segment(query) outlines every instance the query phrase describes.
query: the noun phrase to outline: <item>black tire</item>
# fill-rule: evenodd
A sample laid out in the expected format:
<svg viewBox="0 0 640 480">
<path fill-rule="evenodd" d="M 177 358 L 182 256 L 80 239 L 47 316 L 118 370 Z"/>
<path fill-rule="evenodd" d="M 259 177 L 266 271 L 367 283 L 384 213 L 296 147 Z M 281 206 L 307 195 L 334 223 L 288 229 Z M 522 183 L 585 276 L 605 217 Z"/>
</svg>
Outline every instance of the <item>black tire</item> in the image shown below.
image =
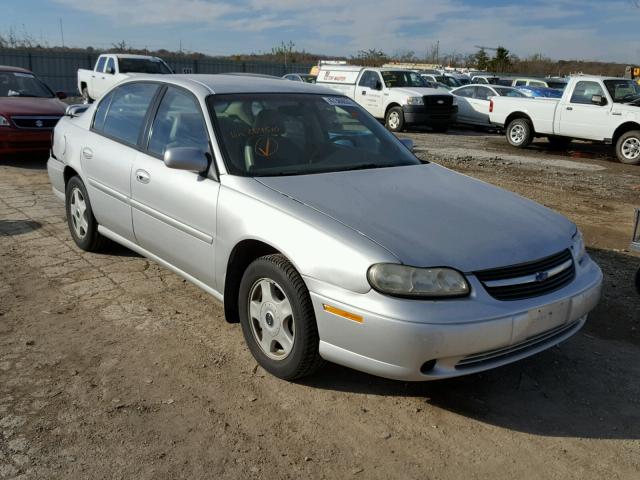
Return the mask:
<svg viewBox="0 0 640 480">
<path fill-rule="evenodd" d="M 405 123 L 403 111 L 401 107 L 396 106 L 389 109 L 385 117 L 385 125 L 387 129 L 393 132 L 400 132 L 404 130 Z"/>
<path fill-rule="evenodd" d="M 65 208 L 67 217 L 67 221 L 71 235 L 74 241 L 79 248 L 86 251 L 93 252 L 100 251 L 108 244 L 108 240 L 97 231 L 98 224 L 93 214 L 89 198 L 84 184 L 79 176 L 74 176 L 68 181 L 65 191 Z M 73 208 L 72 204 L 76 190 L 79 192 L 86 206 L 84 217 L 86 222 L 86 228 L 82 229 L 85 233 L 84 234 L 76 232 L 76 227 L 79 217 L 76 209 L 72 212 Z"/>
<path fill-rule="evenodd" d="M 552 147 L 557 148 L 565 148 L 569 146 L 573 140 L 572 138 L 568 137 L 549 136 L 548 140 Z"/>
<path fill-rule="evenodd" d="M 616 156 L 621 163 L 636 165 L 640 164 L 640 130 L 635 130 L 624 133 L 619 139 L 616 144 Z"/>
<path fill-rule="evenodd" d="M 303 280 L 290 262 L 282 254 L 274 254 L 258 258 L 248 266 L 240 283 L 238 305 L 241 326 L 245 340 L 254 358 L 265 370 L 277 377 L 286 380 L 295 380 L 313 373 L 325 363 L 319 355 L 319 338 L 315 316 L 309 293 Z M 249 306 L 250 296 L 257 283 L 265 279 L 274 282 L 284 293 L 291 306 L 292 318 L 295 333 L 290 353 L 282 359 L 272 359 L 263 351 L 253 330 L 252 323 L 257 321 L 250 319 Z"/>
<path fill-rule="evenodd" d="M 94 100 L 90 97 L 88 91 L 87 87 L 83 87 L 81 93 L 84 105 L 85 104 L 92 104 Z"/>
<path fill-rule="evenodd" d="M 635 284 L 638 294 L 640 294 L 640 269 L 636 272 L 635 279 Z"/>
<path fill-rule="evenodd" d="M 519 118 L 510 122 L 505 132 L 507 140 L 512 146 L 520 148 L 528 147 L 532 142 L 534 137 L 534 133 L 532 125 L 528 119 L 523 118 Z"/>
</svg>

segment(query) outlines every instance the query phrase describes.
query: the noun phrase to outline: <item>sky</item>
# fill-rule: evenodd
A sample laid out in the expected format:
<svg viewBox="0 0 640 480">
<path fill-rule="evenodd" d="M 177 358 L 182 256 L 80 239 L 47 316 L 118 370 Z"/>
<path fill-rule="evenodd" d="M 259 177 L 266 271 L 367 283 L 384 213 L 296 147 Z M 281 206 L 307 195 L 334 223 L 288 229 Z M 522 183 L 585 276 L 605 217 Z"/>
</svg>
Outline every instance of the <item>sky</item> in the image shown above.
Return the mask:
<svg viewBox="0 0 640 480">
<path fill-rule="evenodd" d="M 443 53 L 474 53 L 476 44 L 490 47 L 503 46 L 521 57 L 538 53 L 557 59 L 580 59 L 640 63 L 640 8 L 633 7 L 633 0 L 374 0 L 317 0 L 311 1 L 275 0 L 1 0 L 0 36 L 13 29 L 19 34 L 26 31 L 33 37 L 53 45 L 61 45 L 60 19 L 66 46 L 106 48 L 121 41 L 138 48 L 198 51 L 215 55 L 268 52 L 282 41 L 295 43 L 296 49 L 330 55 L 351 55 L 362 49 L 376 48 L 390 54 L 411 51 L 423 56 L 437 40 Z"/>
</svg>

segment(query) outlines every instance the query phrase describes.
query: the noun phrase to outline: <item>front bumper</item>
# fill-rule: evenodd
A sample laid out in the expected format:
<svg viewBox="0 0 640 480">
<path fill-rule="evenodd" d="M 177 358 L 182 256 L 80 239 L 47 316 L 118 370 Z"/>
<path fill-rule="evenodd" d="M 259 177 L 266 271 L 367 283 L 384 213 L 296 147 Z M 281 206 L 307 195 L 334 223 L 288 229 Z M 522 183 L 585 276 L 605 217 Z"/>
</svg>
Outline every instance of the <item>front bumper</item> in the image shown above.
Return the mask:
<svg viewBox="0 0 640 480">
<path fill-rule="evenodd" d="M 406 124 L 417 125 L 424 125 L 434 127 L 441 127 L 448 126 L 455 122 L 457 115 L 458 109 L 457 105 L 450 106 L 442 108 L 418 105 L 405 105 L 401 108 L 403 109 L 404 119 Z"/>
<path fill-rule="evenodd" d="M 27 152 L 44 152 L 50 149 L 51 143 L 52 130 L 48 129 L 38 130 L 25 130 L 8 127 L 0 127 L 0 154 L 5 154 Z"/>
<path fill-rule="evenodd" d="M 393 298 L 371 291 L 365 294 L 355 294 L 313 279 L 305 278 L 311 294 L 320 336 L 320 354 L 326 360 L 382 377 L 408 381 L 417 381 L 439 379 L 474 373 L 510 363 L 547 349 L 572 336 L 584 325 L 588 313 L 597 305 L 601 294 L 602 274 L 598 266 L 587 257 L 577 268 L 575 280 L 560 290 L 535 298 L 513 301 L 499 301 L 488 295 L 475 276 L 467 276 L 473 290 L 470 298 L 441 301 L 424 301 Z M 356 322 L 326 311 L 322 305 L 328 305 L 362 316 L 363 322 Z"/>
</svg>

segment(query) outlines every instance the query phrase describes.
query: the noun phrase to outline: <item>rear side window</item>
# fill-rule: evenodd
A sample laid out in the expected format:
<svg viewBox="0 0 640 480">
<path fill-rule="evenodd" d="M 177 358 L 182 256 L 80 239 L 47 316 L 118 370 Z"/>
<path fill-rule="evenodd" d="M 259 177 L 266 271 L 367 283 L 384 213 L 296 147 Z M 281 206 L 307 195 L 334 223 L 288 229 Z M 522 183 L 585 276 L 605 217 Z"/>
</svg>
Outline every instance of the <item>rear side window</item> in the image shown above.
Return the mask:
<svg viewBox="0 0 640 480">
<path fill-rule="evenodd" d="M 94 130 L 103 131 L 105 118 L 109 108 L 114 92 L 113 91 L 101 98 L 99 105 L 97 106 L 94 118 L 93 125 Z"/>
<path fill-rule="evenodd" d="M 103 72 L 105 63 L 105 57 L 99 57 L 97 65 L 95 71 L 99 72 Z"/>
<path fill-rule="evenodd" d="M 525 80 L 517 80 L 515 84 L 515 86 L 525 86 L 527 85 L 527 81 Z"/>
<path fill-rule="evenodd" d="M 472 98 L 474 95 L 475 87 L 464 87 L 466 88 L 461 88 L 455 91 L 454 94 L 461 97 Z"/>
<path fill-rule="evenodd" d="M 167 149 L 178 147 L 194 147 L 206 152 L 209 151 L 209 143 L 206 125 L 200 109 L 193 96 L 179 89 L 169 87 L 163 98 L 153 123 L 148 149 L 151 153 L 162 156 Z"/>
<path fill-rule="evenodd" d="M 109 58 L 106 67 L 105 72 L 108 73 L 114 72 L 115 74 L 115 63 L 113 58 Z"/>
<path fill-rule="evenodd" d="M 94 124 L 94 129 L 116 140 L 133 145 L 137 144 L 139 136 L 143 127 L 145 118 L 151 102 L 158 88 L 157 84 L 147 83 L 130 83 L 122 86 L 110 93 L 111 98 L 102 122 L 102 127 L 98 124 L 100 112 L 96 112 L 96 118 Z M 103 107 L 106 97 L 101 103 L 99 108 Z"/>
</svg>

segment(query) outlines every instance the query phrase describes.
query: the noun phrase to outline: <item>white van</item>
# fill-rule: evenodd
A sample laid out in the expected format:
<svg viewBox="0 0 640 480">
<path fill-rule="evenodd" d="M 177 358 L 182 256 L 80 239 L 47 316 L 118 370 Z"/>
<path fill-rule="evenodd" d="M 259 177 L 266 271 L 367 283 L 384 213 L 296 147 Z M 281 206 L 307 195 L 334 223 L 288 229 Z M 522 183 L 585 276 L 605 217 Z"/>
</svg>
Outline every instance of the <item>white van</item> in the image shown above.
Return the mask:
<svg viewBox="0 0 640 480">
<path fill-rule="evenodd" d="M 375 117 L 384 121 L 387 128 L 395 132 L 402 131 L 407 125 L 426 125 L 439 132 L 445 132 L 456 119 L 457 109 L 457 101 L 455 97 L 439 89 L 431 88 L 419 73 L 405 69 L 364 67 L 340 64 L 324 64 L 320 65 L 317 84 L 329 87 L 355 100 Z"/>
</svg>

